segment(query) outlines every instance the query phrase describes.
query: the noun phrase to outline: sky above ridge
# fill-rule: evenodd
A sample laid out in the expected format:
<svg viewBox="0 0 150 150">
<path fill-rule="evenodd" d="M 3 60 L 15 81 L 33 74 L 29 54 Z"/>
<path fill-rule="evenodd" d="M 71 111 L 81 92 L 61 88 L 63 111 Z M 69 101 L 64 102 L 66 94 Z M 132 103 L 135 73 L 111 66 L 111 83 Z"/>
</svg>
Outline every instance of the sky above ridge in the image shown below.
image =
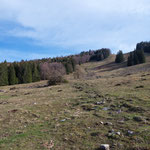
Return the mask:
<svg viewBox="0 0 150 150">
<path fill-rule="evenodd" d="M 86 51 L 90 49 L 110 48 L 114 54 L 119 50 L 123 50 L 123 52 L 128 52 L 134 50 L 138 42 L 145 41 L 150 41 L 150 0 L 129 0 L 131 1 L 123 0 L 0 0 L 0 62 L 5 60 L 10 61 L 15 61 L 35 59 L 62 56 L 78 53 L 82 51 Z"/>
</svg>

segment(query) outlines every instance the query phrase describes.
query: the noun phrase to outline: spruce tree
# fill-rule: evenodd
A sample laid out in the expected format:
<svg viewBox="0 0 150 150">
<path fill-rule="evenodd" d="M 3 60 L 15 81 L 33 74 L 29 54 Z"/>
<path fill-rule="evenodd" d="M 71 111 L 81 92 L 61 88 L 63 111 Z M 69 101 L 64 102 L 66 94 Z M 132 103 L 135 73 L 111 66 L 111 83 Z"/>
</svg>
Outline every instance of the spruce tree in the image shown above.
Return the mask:
<svg viewBox="0 0 150 150">
<path fill-rule="evenodd" d="M 15 66 L 16 74 L 16 75 L 18 79 L 18 83 L 21 84 L 23 83 L 23 79 L 24 69 L 24 62 L 22 62 L 20 63 Z"/>
<path fill-rule="evenodd" d="M 8 70 L 7 63 L 5 60 L 5 62 L 0 64 L 0 86 L 3 86 L 8 85 Z"/>
<path fill-rule="evenodd" d="M 129 57 L 128 55 L 127 66 L 132 66 L 133 64 L 133 56 L 131 51 Z"/>
<path fill-rule="evenodd" d="M 140 64 L 143 63 L 147 62 L 146 61 L 145 57 L 144 52 L 143 50 L 136 50 L 137 52 L 138 59 Z"/>
<path fill-rule="evenodd" d="M 72 58 L 71 57 L 72 68 L 74 72 L 76 68 L 76 63 L 74 59 Z"/>
<path fill-rule="evenodd" d="M 12 85 L 17 84 L 17 80 L 15 71 L 14 66 L 12 63 L 8 68 L 8 75 L 9 85 Z"/>
<path fill-rule="evenodd" d="M 40 81 L 40 76 L 37 65 L 34 63 L 33 62 L 32 75 L 32 81 L 35 82 Z"/>
<path fill-rule="evenodd" d="M 23 69 L 23 83 L 31 83 L 32 81 L 32 72 L 31 65 L 30 64 L 26 62 L 25 64 L 24 62 Z"/>
<path fill-rule="evenodd" d="M 68 74 L 73 72 L 73 70 L 72 63 L 71 65 L 68 61 L 65 65 L 66 73 Z"/>
<path fill-rule="evenodd" d="M 139 64 L 139 59 L 136 51 L 134 51 L 133 54 L 133 59 L 134 65 Z"/>
<path fill-rule="evenodd" d="M 117 63 L 122 63 L 124 60 L 124 56 L 122 51 L 121 50 L 117 53 L 115 61 Z"/>
</svg>

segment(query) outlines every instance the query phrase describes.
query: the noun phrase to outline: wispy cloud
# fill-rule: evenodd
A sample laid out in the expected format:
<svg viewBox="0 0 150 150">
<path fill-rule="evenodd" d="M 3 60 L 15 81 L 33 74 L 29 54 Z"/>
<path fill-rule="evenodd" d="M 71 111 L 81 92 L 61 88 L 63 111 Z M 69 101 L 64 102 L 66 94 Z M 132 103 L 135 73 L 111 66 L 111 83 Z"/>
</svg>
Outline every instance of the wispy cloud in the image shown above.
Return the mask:
<svg viewBox="0 0 150 150">
<path fill-rule="evenodd" d="M 134 49 L 136 43 L 145 40 L 149 40 L 150 30 L 149 31 L 150 21 L 150 4 L 149 0 L 132 0 L 128 1 L 124 0 L 81 0 L 54 0 L 56 1 L 48 0 L 0 0 L 0 22 L 10 22 L 10 24 L 14 23 L 15 25 L 8 29 L 6 27 L 1 30 L 5 31 L 5 35 L 0 35 L 0 38 L 7 35 L 8 36 L 22 38 L 22 37 L 32 39 L 30 44 L 46 47 L 50 51 L 52 50 L 48 48 L 52 46 L 64 50 L 69 49 L 73 51 L 76 49 L 77 51 L 107 47 L 111 48 L 115 52 L 120 49 L 124 50 L 126 52 Z"/>
</svg>

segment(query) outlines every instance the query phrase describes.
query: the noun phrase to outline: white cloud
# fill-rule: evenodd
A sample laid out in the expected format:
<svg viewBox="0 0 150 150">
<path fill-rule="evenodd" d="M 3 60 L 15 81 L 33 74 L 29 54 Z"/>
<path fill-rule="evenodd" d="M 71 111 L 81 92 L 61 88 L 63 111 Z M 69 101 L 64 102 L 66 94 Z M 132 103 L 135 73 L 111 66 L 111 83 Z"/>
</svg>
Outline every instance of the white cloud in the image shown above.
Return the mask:
<svg viewBox="0 0 150 150">
<path fill-rule="evenodd" d="M 131 1 L 123 0 L 64 0 L 23 0 L 0 0 L 0 19 L 11 20 L 25 27 L 33 28 L 33 30 L 29 30 L 21 29 L 16 28 L 8 32 L 11 35 L 21 37 L 27 37 L 32 38 L 39 42 L 36 44 L 45 45 L 51 45 L 58 46 L 64 48 L 74 48 L 81 49 L 88 48 L 86 49 L 92 48 L 111 47 L 115 49 L 122 49 L 126 48 L 127 52 L 134 45 L 142 40 L 148 40 L 150 32 L 149 28 L 150 24 L 150 4 L 149 0 L 129 0 Z"/>
</svg>

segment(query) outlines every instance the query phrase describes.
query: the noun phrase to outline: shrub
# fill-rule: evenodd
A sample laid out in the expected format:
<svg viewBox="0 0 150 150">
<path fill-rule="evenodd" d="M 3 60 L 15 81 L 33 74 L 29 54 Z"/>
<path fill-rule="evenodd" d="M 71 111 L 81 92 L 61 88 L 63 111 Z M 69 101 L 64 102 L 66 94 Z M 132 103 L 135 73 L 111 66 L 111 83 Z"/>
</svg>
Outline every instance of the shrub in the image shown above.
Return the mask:
<svg viewBox="0 0 150 150">
<path fill-rule="evenodd" d="M 68 83 L 68 81 L 61 76 L 53 76 L 49 78 L 48 82 L 48 86 L 58 85 L 59 84 L 64 83 Z"/>
</svg>

